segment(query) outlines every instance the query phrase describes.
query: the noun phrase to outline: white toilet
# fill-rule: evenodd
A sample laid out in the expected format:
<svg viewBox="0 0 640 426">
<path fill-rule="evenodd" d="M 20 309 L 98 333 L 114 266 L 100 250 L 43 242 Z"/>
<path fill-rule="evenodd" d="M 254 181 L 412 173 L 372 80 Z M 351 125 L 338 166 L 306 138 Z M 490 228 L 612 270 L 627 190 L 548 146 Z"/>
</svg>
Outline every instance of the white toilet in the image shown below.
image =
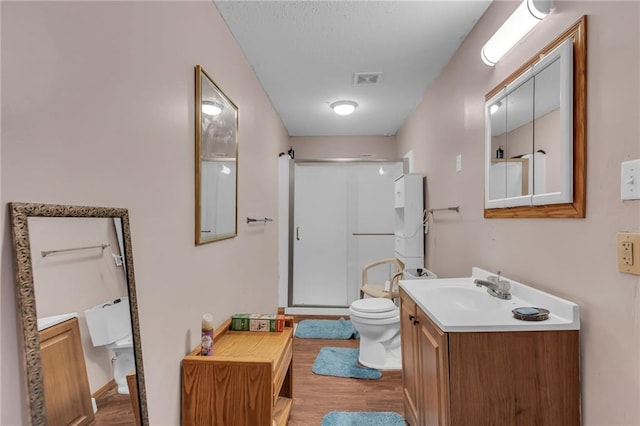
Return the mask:
<svg viewBox="0 0 640 426">
<path fill-rule="evenodd" d="M 114 365 L 114 379 L 117 385 L 118 394 L 129 394 L 126 378 L 127 374 L 135 370 L 135 363 L 129 303 L 128 297 L 122 297 L 96 306 L 84 312 L 93 346 L 104 346 L 115 353 Z"/>
<path fill-rule="evenodd" d="M 382 298 L 365 298 L 354 301 L 349 308 L 351 322 L 360 335 L 359 363 L 367 367 L 386 370 L 402 369 L 400 330 L 400 316 L 399 309 L 390 299 Z"/>
</svg>

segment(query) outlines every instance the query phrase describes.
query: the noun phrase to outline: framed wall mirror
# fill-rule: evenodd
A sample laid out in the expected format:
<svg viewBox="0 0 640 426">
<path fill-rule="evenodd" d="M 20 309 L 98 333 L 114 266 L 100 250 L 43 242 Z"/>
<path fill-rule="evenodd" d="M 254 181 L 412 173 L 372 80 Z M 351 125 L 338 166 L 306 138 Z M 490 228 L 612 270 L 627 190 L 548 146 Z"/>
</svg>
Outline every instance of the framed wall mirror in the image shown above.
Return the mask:
<svg viewBox="0 0 640 426">
<path fill-rule="evenodd" d="M 148 419 L 130 228 L 127 209 L 117 208 L 19 203 L 10 203 L 19 317 L 23 332 L 24 365 L 32 425 L 84 424 L 125 424 L 148 425 Z"/>
<path fill-rule="evenodd" d="M 237 141 L 238 121 L 238 108 L 218 87 L 199 64 L 195 69 L 195 87 L 196 91 L 195 120 L 196 131 L 195 152 L 195 241 L 197 245 L 237 236 L 237 162 L 238 145 Z"/>
<path fill-rule="evenodd" d="M 532 217 L 580 218 L 585 216 L 586 49 L 586 17 L 582 17 L 579 21 L 538 53 L 486 95 L 485 114 L 485 218 L 495 218 Z"/>
</svg>

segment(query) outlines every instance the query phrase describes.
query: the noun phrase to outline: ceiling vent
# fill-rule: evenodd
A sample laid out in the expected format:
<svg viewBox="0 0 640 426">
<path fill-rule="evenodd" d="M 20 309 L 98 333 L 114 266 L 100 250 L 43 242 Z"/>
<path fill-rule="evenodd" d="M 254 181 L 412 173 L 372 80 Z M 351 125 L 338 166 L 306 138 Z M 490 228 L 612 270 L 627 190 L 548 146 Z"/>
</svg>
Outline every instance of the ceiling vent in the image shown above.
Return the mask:
<svg viewBox="0 0 640 426">
<path fill-rule="evenodd" d="M 353 78 L 353 86 L 366 85 L 372 85 L 380 83 L 382 76 L 382 72 L 375 72 L 359 73 L 355 72 Z"/>
</svg>

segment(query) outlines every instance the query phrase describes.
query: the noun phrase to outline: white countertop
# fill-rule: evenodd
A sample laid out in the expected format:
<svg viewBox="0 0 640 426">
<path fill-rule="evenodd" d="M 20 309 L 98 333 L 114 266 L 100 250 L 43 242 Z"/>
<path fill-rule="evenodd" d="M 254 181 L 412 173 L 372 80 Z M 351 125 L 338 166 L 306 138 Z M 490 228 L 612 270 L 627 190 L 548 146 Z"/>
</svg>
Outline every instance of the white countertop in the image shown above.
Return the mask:
<svg viewBox="0 0 640 426">
<path fill-rule="evenodd" d="M 78 315 L 75 311 L 71 313 L 68 313 L 57 315 L 39 318 L 37 320 L 38 331 L 40 331 L 53 326 L 61 323 L 70 319 L 78 317 Z"/>
<path fill-rule="evenodd" d="M 486 287 L 477 287 L 473 282 L 475 278 L 486 279 L 492 273 L 473 267 L 471 277 L 438 279 L 400 280 L 400 286 L 435 323 L 445 332 L 474 332 L 568 330 L 580 330 L 579 308 L 577 304 L 514 281 L 506 277 L 500 278 L 510 282 L 512 299 L 508 300 L 499 299 L 487 293 Z M 531 307 L 544 308 L 550 310 L 549 319 L 542 321 L 525 321 L 514 318 L 512 310 L 518 307 Z"/>
</svg>

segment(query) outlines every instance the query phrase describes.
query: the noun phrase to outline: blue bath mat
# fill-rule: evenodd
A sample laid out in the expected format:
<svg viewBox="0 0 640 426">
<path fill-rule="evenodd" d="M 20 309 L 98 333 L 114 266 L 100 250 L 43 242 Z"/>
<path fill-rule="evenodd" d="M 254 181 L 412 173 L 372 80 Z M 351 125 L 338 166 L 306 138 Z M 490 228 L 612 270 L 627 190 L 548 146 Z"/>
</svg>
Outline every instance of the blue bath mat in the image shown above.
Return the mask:
<svg viewBox="0 0 640 426">
<path fill-rule="evenodd" d="M 357 378 L 360 379 L 378 379 L 383 375 L 379 370 L 360 366 L 358 362 L 359 349 L 351 348 L 323 347 L 319 352 L 312 368 L 312 372 L 319 375 Z"/>
<path fill-rule="evenodd" d="M 405 426 L 405 419 L 397 413 L 391 412 L 342 412 L 334 411 L 327 414 L 323 417 L 321 426 Z"/>
<path fill-rule="evenodd" d="M 340 339 L 345 340 L 354 337 L 358 337 L 358 333 L 351 323 L 351 321 L 343 318 L 336 320 L 303 320 L 299 322 L 296 328 L 295 336 L 299 338 L 320 339 Z"/>
</svg>

